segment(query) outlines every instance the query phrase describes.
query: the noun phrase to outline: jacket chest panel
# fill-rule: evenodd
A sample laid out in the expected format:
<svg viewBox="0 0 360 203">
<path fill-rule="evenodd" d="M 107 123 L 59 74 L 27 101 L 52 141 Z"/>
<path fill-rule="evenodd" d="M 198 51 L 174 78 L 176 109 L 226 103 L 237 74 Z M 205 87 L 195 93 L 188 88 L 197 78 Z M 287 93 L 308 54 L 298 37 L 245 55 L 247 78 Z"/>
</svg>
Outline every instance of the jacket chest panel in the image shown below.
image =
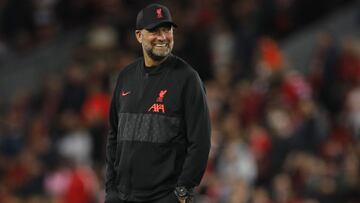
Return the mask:
<svg viewBox="0 0 360 203">
<path fill-rule="evenodd" d="M 146 81 L 140 81 L 136 85 L 134 81 L 130 81 L 121 85 L 124 87 L 132 87 L 132 89 L 128 88 L 127 90 L 121 90 L 119 100 L 120 98 L 120 112 L 125 113 L 151 113 L 173 115 L 180 115 L 181 110 L 182 106 L 181 101 L 181 89 L 177 85 L 173 84 L 168 80 L 161 79 L 157 78 L 153 78 L 149 77 Z"/>
</svg>

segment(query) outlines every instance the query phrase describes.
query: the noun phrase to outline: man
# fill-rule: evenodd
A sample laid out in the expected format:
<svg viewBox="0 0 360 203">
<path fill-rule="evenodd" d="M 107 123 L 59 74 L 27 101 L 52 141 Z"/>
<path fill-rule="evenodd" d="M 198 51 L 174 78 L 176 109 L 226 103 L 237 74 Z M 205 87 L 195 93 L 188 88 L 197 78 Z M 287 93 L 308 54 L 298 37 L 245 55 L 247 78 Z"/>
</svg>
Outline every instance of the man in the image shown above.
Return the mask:
<svg viewBox="0 0 360 203">
<path fill-rule="evenodd" d="M 143 9 L 138 13 L 135 33 L 137 41 L 142 45 L 143 56 L 123 69 L 120 73 L 116 84 L 110 109 L 110 130 L 107 141 L 106 154 L 107 169 L 106 174 L 106 202 L 151 202 L 155 203 L 190 202 L 193 198 L 193 188 L 199 184 L 205 170 L 210 146 L 210 125 L 207 105 L 203 85 L 196 71 L 184 61 L 178 57 L 171 54 L 174 43 L 173 34 L 173 28 L 177 26 L 172 20 L 169 10 L 164 6 L 157 4 L 151 4 Z"/>
</svg>

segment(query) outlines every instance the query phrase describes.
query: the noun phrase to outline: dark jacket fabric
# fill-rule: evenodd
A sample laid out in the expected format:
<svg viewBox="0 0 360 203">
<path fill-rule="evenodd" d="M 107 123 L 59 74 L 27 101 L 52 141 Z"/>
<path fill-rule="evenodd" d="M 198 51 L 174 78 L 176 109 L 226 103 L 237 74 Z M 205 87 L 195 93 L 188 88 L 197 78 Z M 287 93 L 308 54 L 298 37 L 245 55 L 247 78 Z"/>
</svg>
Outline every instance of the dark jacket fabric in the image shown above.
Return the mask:
<svg viewBox="0 0 360 203">
<path fill-rule="evenodd" d="M 156 199 L 168 194 L 177 186 L 184 186 L 190 188 L 197 186 L 200 182 L 206 167 L 210 145 L 210 122 L 203 83 L 195 70 L 188 64 L 177 56 L 171 55 L 157 67 L 152 67 L 150 72 L 145 70 L 143 58 L 139 58 L 120 72 L 113 95 L 110 110 L 110 129 L 107 140 L 106 153 L 106 199 L 117 198 L 129 201 L 146 201 Z"/>
</svg>

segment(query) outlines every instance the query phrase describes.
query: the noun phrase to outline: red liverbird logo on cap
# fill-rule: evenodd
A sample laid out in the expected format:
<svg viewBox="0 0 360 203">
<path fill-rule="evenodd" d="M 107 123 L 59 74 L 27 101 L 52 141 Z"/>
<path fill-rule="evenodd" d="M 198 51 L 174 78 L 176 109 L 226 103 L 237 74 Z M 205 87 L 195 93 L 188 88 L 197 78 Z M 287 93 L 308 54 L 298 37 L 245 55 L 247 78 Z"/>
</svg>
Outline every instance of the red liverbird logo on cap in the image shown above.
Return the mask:
<svg viewBox="0 0 360 203">
<path fill-rule="evenodd" d="M 156 17 L 159 18 L 163 18 L 162 9 L 163 8 L 157 8 L 156 11 Z"/>
</svg>

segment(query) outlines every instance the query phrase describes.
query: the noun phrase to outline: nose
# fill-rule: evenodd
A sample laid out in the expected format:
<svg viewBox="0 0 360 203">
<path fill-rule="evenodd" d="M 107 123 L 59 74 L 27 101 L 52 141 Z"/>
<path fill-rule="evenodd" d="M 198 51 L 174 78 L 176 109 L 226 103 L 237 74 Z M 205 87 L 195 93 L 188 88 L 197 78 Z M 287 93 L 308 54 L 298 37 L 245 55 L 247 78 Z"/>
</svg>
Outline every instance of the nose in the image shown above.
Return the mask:
<svg viewBox="0 0 360 203">
<path fill-rule="evenodd" d="M 160 40 L 165 40 L 166 39 L 166 35 L 164 31 L 159 30 L 159 31 L 156 36 L 157 36 L 157 39 Z"/>
</svg>

